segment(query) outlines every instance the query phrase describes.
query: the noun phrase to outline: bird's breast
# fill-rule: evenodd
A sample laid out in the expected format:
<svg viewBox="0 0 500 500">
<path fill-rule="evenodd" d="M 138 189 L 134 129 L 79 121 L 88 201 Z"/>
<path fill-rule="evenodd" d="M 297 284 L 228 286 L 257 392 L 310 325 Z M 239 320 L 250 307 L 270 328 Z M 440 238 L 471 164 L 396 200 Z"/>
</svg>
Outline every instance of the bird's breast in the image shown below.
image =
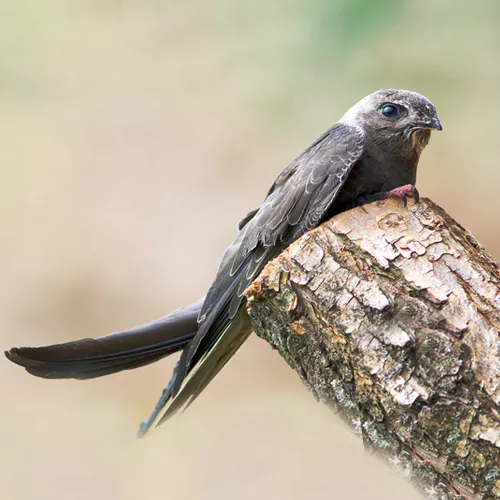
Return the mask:
<svg viewBox="0 0 500 500">
<path fill-rule="evenodd" d="M 330 217 L 336 214 L 349 209 L 357 205 L 359 200 L 365 197 L 379 193 L 388 191 L 407 184 L 415 184 L 416 178 L 416 168 L 418 161 L 412 158 L 405 158 L 398 155 L 386 155 L 384 158 L 379 155 L 366 154 L 355 164 L 344 185 L 340 190 L 329 211 Z"/>
</svg>

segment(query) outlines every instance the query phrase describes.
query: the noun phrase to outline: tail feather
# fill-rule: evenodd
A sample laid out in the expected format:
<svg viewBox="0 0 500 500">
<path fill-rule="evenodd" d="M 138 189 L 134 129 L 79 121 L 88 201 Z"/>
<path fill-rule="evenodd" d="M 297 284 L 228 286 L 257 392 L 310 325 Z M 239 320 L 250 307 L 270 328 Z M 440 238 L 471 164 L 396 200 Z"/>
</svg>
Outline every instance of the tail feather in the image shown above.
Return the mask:
<svg viewBox="0 0 500 500">
<path fill-rule="evenodd" d="M 195 336 L 197 329 L 197 318 L 204 299 L 177 310 L 165 317 L 155 321 L 126 331 L 114 333 L 97 339 L 87 338 L 70 342 L 40 347 L 29 347 L 13 348 L 5 352 L 8 359 L 24 368 L 33 375 L 44 378 L 64 378 L 87 379 L 106 375 L 129 369 L 136 368 L 151 363 L 180 350 Z"/>
</svg>

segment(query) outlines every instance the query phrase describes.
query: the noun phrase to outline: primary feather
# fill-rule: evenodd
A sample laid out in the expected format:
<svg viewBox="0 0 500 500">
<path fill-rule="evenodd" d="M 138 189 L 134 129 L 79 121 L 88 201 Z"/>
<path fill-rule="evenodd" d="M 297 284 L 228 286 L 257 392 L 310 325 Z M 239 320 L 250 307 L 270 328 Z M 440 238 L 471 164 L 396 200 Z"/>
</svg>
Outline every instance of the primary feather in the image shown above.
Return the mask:
<svg viewBox="0 0 500 500">
<path fill-rule="evenodd" d="M 289 243 L 316 225 L 337 195 L 353 166 L 362 154 L 364 142 L 364 132 L 357 126 L 338 124 L 331 128 L 289 165 L 276 180 L 260 208 L 247 216 L 236 239 L 226 251 L 218 272 L 201 308 L 198 333 L 183 352 L 175 370 L 172 381 L 150 418 L 141 427 L 141 436 L 153 426 L 158 425 L 180 409 L 190 404 L 207 384 L 222 368 L 251 332 L 251 328 L 246 313 L 240 313 L 244 300 L 244 292 L 268 261 L 279 255 Z"/>
</svg>

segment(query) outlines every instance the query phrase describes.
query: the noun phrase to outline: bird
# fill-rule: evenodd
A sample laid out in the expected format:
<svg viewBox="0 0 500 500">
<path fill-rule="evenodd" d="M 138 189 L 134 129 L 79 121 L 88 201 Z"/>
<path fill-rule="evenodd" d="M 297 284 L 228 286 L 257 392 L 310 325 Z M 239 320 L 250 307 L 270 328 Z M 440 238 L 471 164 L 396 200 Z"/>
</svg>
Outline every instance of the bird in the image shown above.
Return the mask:
<svg viewBox="0 0 500 500">
<path fill-rule="evenodd" d="M 418 202 L 419 195 L 415 185 L 419 157 L 430 140 L 431 130 L 443 130 L 434 104 L 424 96 L 414 91 L 397 89 L 383 89 L 366 96 L 349 109 L 341 118 L 298 156 L 278 175 L 260 206 L 246 215 L 239 224 L 236 238 L 224 253 L 217 273 L 206 295 L 192 304 L 179 309 L 160 319 L 132 329 L 96 338 L 89 338 L 41 347 L 15 347 L 5 352 L 7 358 L 37 377 L 88 379 L 142 366 L 181 351 L 171 379 L 149 418 L 141 424 L 139 433 L 141 437 L 192 403 L 226 364 L 253 331 L 245 305 L 245 291 L 269 261 L 275 258 L 294 241 L 316 226 L 339 213 L 368 202 L 390 198 L 399 198 L 406 206 L 407 198 L 413 198 Z"/>
</svg>

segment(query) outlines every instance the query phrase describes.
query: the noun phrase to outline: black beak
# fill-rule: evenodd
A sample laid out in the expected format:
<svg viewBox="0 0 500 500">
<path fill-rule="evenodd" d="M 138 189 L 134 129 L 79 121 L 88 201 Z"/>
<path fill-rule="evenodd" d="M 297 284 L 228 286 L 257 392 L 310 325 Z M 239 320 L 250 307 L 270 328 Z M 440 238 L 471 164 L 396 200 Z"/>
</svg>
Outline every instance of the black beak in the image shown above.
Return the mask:
<svg viewBox="0 0 500 500">
<path fill-rule="evenodd" d="M 428 122 L 427 127 L 431 129 L 434 129 L 440 131 L 442 130 L 442 126 L 439 119 L 436 117 L 434 117 Z"/>
</svg>

